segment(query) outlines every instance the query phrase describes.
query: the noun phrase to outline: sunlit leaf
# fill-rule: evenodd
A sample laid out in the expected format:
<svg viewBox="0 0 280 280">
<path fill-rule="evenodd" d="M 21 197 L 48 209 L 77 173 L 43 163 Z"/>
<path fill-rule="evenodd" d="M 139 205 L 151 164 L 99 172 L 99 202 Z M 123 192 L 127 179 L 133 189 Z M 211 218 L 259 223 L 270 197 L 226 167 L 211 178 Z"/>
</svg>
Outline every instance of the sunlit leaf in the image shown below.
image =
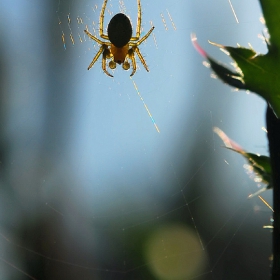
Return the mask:
<svg viewBox="0 0 280 280">
<path fill-rule="evenodd" d="M 280 49 L 280 16 L 280 1 L 272 0 L 260 0 L 261 5 L 263 10 L 263 14 L 270 34 L 270 41 L 267 40 L 268 51 L 266 55 L 256 53 L 252 48 L 234 47 L 224 46 L 219 44 L 211 43 L 228 52 L 229 54 L 235 62 L 238 71 L 234 72 L 218 63 L 212 58 L 193 40 L 195 48 L 209 61 L 211 67 L 218 77 L 231 86 L 252 91 L 264 98 L 270 105 L 279 119 L 280 115 L 280 55 L 279 57 Z"/>
<path fill-rule="evenodd" d="M 247 168 L 251 169 L 256 175 L 257 181 L 256 179 L 254 180 L 266 185 L 265 187 L 250 195 L 249 198 L 258 195 L 262 192 L 268 189 L 272 188 L 272 176 L 271 171 L 270 158 L 266 156 L 250 153 L 246 152 L 241 146 L 232 140 L 220 129 L 214 126 L 213 130 L 223 141 L 225 145 L 225 147 L 236 152 L 240 154 L 248 161 L 248 165 Z"/>
</svg>

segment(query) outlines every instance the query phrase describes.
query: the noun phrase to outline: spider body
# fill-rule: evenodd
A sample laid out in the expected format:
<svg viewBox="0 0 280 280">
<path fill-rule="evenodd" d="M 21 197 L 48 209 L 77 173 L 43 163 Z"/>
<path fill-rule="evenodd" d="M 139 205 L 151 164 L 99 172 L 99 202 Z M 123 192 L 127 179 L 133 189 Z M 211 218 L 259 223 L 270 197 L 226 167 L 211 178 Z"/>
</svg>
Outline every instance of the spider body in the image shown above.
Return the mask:
<svg viewBox="0 0 280 280">
<path fill-rule="evenodd" d="M 132 36 L 132 28 L 131 23 L 129 19 L 125 14 L 119 13 L 118 13 L 111 19 L 108 25 L 107 31 L 110 42 L 117 48 L 121 48 L 127 44 L 130 40 Z"/>
<path fill-rule="evenodd" d="M 102 41 L 96 37 L 92 35 L 88 30 L 84 30 L 87 35 L 92 39 L 101 45 L 99 50 L 88 67 L 88 71 L 92 67 L 102 53 L 102 69 L 108 76 L 113 77 L 106 69 L 106 65 L 107 59 L 110 59 L 109 68 L 114 69 L 116 68 L 116 63 L 121 64 L 124 70 L 128 70 L 130 68 L 130 64 L 128 60 L 131 60 L 132 65 L 133 69 L 130 76 L 133 76 L 136 71 L 136 66 L 135 53 L 137 54 L 141 62 L 147 71 L 149 70 L 145 61 L 138 47 L 141 43 L 147 39 L 151 33 L 153 31 L 154 27 L 151 28 L 147 34 L 140 39 L 141 19 L 141 7 L 140 0 L 137 0 L 138 6 L 138 11 L 136 31 L 136 35 L 134 38 L 132 35 L 132 27 L 131 23 L 129 19 L 125 14 L 121 13 L 116 14 L 110 21 L 108 25 L 107 32 L 108 35 L 104 34 L 103 30 L 104 20 L 104 15 L 106 6 L 108 0 L 104 0 L 99 19 L 100 23 L 99 33 L 100 37 L 109 41 Z"/>
</svg>

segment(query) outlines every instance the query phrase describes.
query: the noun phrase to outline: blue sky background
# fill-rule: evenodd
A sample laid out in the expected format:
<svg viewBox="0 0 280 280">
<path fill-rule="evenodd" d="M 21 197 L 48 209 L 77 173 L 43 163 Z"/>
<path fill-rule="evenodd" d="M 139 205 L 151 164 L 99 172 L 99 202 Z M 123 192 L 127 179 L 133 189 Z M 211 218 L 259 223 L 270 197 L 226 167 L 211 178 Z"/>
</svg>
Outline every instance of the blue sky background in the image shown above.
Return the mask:
<svg viewBox="0 0 280 280">
<path fill-rule="evenodd" d="M 138 60 L 136 74 L 130 79 L 130 73 L 117 66 L 112 79 L 103 73 L 100 58 L 89 72 L 87 68 L 99 47 L 83 33 L 87 25 L 90 32 L 97 30 L 102 1 L 74 1 L 58 0 L 47 3 L 16 1 L 2 1 L 0 12 L 2 20 L 1 32 L 2 86 L 2 140 L 6 143 L 5 170 L 6 185 L 12 186 L 14 215 L 3 215 L 16 229 L 7 231 L 7 236 L 21 235 L 22 228 L 33 228 L 21 222 L 29 219 L 34 222 L 45 221 L 44 227 L 54 234 L 46 234 L 45 241 L 49 249 L 35 247 L 35 251 L 43 254 L 45 262 L 51 254 L 50 265 L 59 267 L 47 269 L 54 280 L 59 269 L 64 276 L 68 273 L 87 274 L 86 266 L 95 272 L 96 279 L 115 279 L 124 271 L 124 279 L 132 279 L 129 270 L 140 276 L 146 270 L 153 271 L 147 259 L 128 256 L 135 243 L 143 250 L 152 231 L 165 226 L 188 224 L 188 228 L 201 244 L 195 249 L 206 255 L 206 264 L 190 275 L 195 276 L 203 274 L 204 279 L 221 279 L 227 258 L 223 252 L 235 242 L 242 245 L 244 241 L 238 239 L 228 243 L 235 234 L 252 236 L 252 245 L 261 235 L 267 238 L 263 245 L 268 254 L 263 257 L 263 246 L 257 254 L 261 272 L 268 276 L 269 235 L 261 230 L 262 225 L 269 222 L 270 212 L 259 200 L 247 201 L 247 195 L 258 189 L 256 183 L 249 179 L 242 166 L 245 162 L 240 156 L 220 147 L 223 143 L 211 130 L 216 125 L 248 151 L 267 155 L 267 142 L 264 127 L 265 102 L 252 93 L 238 92 L 216 79 L 210 79 L 211 71 L 202 65 L 203 59 L 192 46 L 190 34 L 195 33 L 201 46 L 214 57 L 229 65 L 230 59 L 217 48 L 210 45 L 208 40 L 227 45 L 252 45 L 257 52 L 266 53 L 266 46 L 258 36 L 266 29 L 260 22 L 261 11 L 257 1 L 231 0 L 240 23 L 237 23 L 228 0 L 204 1 L 142 1 L 142 36 L 151 28 L 151 20 L 156 29 L 140 48 L 151 72 L 147 72 Z M 134 30 L 137 16 L 137 1 L 125 1 L 126 14 L 131 18 Z M 120 2 L 110 0 L 105 16 L 105 27 L 113 14 L 120 12 Z M 134 81 L 161 132 L 157 132 L 134 86 Z M 71 265 L 67 272 L 55 259 L 61 259 Z M 17 275 L 18 271 L 5 266 L 5 275 Z M 253 273 L 262 273 L 249 263 L 245 270 Z M 212 243 L 224 239 L 215 252 L 211 251 Z M 18 257 L 17 266 L 27 271 L 24 260 Z M 71 246 L 80 248 L 77 254 L 68 254 Z M 152 279 L 165 279 L 154 272 L 150 272 Z M 73 263 L 83 266 L 78 273 Z M 12 242 L 13 250 L 17 253 L 16 242 Z M 219 235 L 226 226 L 229 232 Z M 24 248 L 32 248 L 22 240 Z M 4 201 L 10 197 L 5 190 Z M 60 37 L 65 35 L 65 47 Z M 270 201 L 270 193 L 263 196 Z M 177 28 L 172 25 L 168 12 Z M 252 231 L 258 229 L 254 239 Z M 111 250 L 105 252 L 109 242 Z M 8 243 L 2 239 L 3 247 Z M 241 226 L 246 228 L 239 232 Z"/>
</svg>

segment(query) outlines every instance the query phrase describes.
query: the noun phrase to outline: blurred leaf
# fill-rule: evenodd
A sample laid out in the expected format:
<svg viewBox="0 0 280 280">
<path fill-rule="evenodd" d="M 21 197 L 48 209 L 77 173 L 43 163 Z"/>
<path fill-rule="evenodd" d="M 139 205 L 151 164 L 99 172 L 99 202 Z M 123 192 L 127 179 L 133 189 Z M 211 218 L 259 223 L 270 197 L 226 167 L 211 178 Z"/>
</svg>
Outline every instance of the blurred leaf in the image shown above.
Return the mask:
<svg viewBox="0 0 280 280">
<path fill-rule="evenodd" d="M 266 156 L 250 153 L 246 152 L 242 147 L 232 140 L 220 129 L 214 126 L 213 130 L 223 141 L 225 145 L 225 147 L 238 153 L 242 155 L 248 162 L 248 169 L 252 170 L 256 175 L 256 180 L 254 181 L 257 181 L 266 185 L 265 187 L 259 190 L 253 194 L 249 195 L 249 198 L 258 195 L 262 192 L 268 189 L 272 188 L 272 176 L 271 171 L 270 158 Z"/>
</svg>

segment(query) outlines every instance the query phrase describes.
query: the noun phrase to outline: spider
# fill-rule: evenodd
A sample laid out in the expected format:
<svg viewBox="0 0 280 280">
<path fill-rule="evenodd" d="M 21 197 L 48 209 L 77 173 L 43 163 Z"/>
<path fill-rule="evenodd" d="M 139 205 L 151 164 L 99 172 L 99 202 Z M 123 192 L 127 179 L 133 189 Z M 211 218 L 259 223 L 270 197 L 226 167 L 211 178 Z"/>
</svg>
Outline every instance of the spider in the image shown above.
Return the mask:
<svg viewBox="0 0 280 280">
<path fill-rule="evenodd" d="M 147 71 L 149 72 L 148 67 L 138 47 L 139 45 L 147 39 L 154 29 L 154 27 L 151 28 L 148 33 L 139 40 L 140 36 L 141 22 L 141 7 L 140 0 L 137 0 L 138 10 L 136 31 L 136 35 L 134 38 L 132 35 L 132 27 L 131 23 L 129 19 L 125 14 L 121 13 L 116 14 L 110 21 L 108 25 L 107 30 L 108 35 L 103 33 L 104 17 L 105 10 L 108 0 L 104 0 L 99 19 L 100 25 L 99 31 L 100 37 L 110 42 L 103 41 L 92 35 L 89 31 L 85 30 L 84 31 L 90 38 L 96 42 L 101 45 L 99 50 L 88 67 L 87 70 L 91 69 L 94 64 L 102 53 L 102 69 L 108 76 L 113 77 L 106 69 L 106 60 L 111 59 L 108 65 L 110 69 L 116 69 L 116 63 L 121 64 L 124 70 L 128 70 L 130 67 L 129 58 L 131 60 L 133 69 L 130 76 L 134 75 L 136 71 L 136 66 L 135 53 L 137 54 L 141 62 Z"/>
</svg>

